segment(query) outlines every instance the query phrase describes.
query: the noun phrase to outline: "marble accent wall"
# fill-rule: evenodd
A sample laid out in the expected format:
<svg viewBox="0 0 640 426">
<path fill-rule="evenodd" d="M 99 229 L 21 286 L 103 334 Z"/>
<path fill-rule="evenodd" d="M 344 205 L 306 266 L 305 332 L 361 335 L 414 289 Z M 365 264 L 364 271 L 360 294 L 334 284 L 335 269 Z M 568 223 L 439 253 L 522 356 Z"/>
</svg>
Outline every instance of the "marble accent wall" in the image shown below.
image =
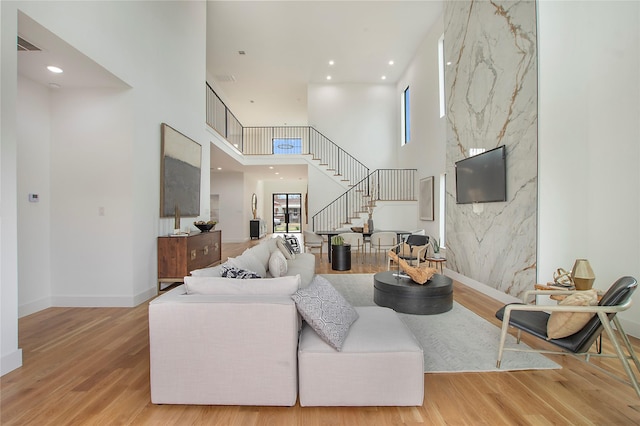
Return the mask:
<svg viewBox="0 0 640 426">
<path fill-rule="evenodd" d="M 447 118 L 446 187 L 446 229 L 447 267 L 467 277 L 514 296 L 521 296 L 525 290 L 531 289 L 536 279 L 537 191 L 537 95 L 536 6 L 534 1 L 518 1 L 477 0 L 473 1 L 444 1 L 445 37 L 445 73 Z M 469 148 L 491 149 L 506 144 L 507 178 L 507 202 L 469 204 L 456 204 L 455 174 L 454 163 L 469 156 Z"/>
</svg>

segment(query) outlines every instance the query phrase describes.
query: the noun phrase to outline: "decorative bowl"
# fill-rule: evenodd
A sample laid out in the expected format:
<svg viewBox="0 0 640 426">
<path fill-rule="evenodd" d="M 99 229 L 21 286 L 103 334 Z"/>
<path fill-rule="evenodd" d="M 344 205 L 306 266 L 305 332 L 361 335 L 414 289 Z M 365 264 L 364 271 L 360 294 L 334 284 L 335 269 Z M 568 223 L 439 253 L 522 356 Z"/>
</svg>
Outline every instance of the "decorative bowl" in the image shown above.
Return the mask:
<svg viewBox="0 0 640 426">
<path fill-rule="evenodd" d="M 207 223 L 203 224 L 193 224 L 202 232 L 208 232 L 213 228 L 215 227 L 215 224 L 212 224 Z"/>
<path fill-rule="evenodd" d="M 354 232 L 358 233 L 362 233 L 363 231 L 363 227 L 351 227 L 351 230 Z"/>
</svg>

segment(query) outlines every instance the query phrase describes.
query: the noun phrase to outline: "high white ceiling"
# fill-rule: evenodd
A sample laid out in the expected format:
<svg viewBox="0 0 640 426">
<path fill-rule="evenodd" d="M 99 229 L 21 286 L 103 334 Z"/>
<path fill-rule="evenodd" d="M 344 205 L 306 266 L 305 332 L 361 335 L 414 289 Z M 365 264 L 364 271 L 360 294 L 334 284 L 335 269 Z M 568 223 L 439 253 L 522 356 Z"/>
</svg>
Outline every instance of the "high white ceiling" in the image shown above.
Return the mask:
<svg viewBox="0 0 640 426">
<path fill-rule="evenodd" d="M 314 125 L 307 120 L 307 86 L 314 83 L 329 84 L 352 83 L 395 84 L 405 70 L 420 44 L 442 11 L 442 0 L 421 1 L 209 1 L 207 9 L 207 65 L 208 77 L 239 121 L 245 126 Z M 335 65 L 328 65 L 331 59 Z M 333 78 L 328 82 L 327 75 Z"/>
<path fill-rule="evenodd" d="M 361 83 L 366 84 L 395 84 L 405 70 L 423 39 L 442 11 L 442 0 L 406 1 L 207 1 L 207 76 L 227 105 L 243 125 L 314 125 L 307 120 L 307 88 L 309 84 Z M 20 74 L 44 85 L 55 83 L 60 89 L 86 87 L 128 87 L 124 83 L 105 69 L 29 18 L 19 14 L 19 35 L 41 48 L 42 52 L 18 52 L 18 70 Z M 216 149 L 211 149 L 211 168 L 215 174 L 217 167 L 251 173 L 262 179 L 296 179 L 306 175 L 306 166 L 279 165 L 279 175 L 265 166 L 243 166 Z M 55 75 L 46 70 L 45 65 L 64 64 L 64 73 Z"/>
</svg>

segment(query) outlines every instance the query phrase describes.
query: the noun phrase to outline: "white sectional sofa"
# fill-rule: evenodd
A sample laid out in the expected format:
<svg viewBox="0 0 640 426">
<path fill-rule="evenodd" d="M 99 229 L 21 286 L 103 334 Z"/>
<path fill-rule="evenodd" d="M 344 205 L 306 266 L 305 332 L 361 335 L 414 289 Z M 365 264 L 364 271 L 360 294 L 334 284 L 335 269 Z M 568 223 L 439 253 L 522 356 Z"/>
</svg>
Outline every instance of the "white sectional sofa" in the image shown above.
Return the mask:
<svg viewBox="0 0 640 426">
<path fill-rule="evenodd" d="M 354 308 L 321 275 L 314 278 L 315 256 L 310 254 L 298 254 L 282 265 L 283 246 L 270 238 L 225 265 L 256 272 L 269 278 L 241 279 L 220 277 L 222 266 L 192 272 L 184 284 L 151 301 L 149 314 L 151 401 L 157 404 L 173 404 L 294 406 L 300 389 L 300 405 L 421 405 L 424 397 L 423 349 L 398 316 L 390 309 L 378 307 Z"/>
</svg>

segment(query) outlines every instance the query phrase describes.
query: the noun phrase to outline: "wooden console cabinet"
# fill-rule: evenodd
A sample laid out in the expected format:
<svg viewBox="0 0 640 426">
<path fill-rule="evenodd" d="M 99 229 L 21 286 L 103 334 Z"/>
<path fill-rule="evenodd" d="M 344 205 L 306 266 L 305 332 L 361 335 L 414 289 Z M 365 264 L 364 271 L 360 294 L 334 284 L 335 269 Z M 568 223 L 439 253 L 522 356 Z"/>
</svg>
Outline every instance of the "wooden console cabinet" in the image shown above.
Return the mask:
<svg viewBox="0 0 640 426">
<path fill-rule="evenodd" d="M 209 232 L 195 233 L 185 236 L 164 236 L 158 237 L 158 289 L 160 292 L 162 283 L 167 283 L 182 282 L 185 276 L 189 275 L 190 271 L 210 266 L 220 262 L 221 260 L 221 230 L 213 230 Z"/>
</svg>

